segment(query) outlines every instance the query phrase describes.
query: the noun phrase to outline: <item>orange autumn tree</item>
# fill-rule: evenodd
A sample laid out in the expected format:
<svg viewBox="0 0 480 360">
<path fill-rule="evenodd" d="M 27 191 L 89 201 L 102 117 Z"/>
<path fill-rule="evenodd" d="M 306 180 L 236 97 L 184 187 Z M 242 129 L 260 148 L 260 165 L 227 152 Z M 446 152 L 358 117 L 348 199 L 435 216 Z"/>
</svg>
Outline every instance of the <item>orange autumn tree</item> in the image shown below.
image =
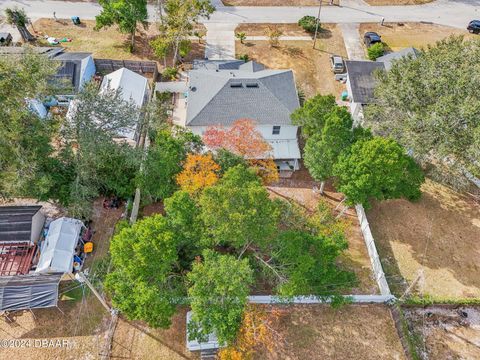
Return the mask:
<svg viewBox="0 0 480 360">
<path fill-rule="evenodd" d="M 205 188 L 213 185 L 218 181 L 219 177 L 220 166 L 214 161 L 211 154 L 202 155 L 200 154 L 188 154 L 182 170 L 176 177 L 177 183 L 181 189 L 191 194 L 197 193 Z"/>
<path fill-rule="evenodd" d="M 206 146 L 213 150 L 217 150 L 222 148 L 241 156 L 248 160 L 251 166 L 256 169 L 257 173 L 262 179 L 265 184 L 269 184 L 278 180 L 278 171 L 275 163 L 269 154 L 272 149 L 269 143 L 263 137 L 255 127 L 254 121 L 249 119 L 240 119 L 235 121 L 231 127 L 227 128 L 212 126 L 207 129 L 203 136 L 203 141 Z"/>
<path fill-rule="evenodd" d="M 276 348 L 285 342 L 282 336 L 277 330 L 281 318 L 285 311 L 283 310 L 272 308 L 269 310 L 264 306 L 251 304 L 245 312 L 243 317 L 242 326 L 235 344 L 220 350 L 218 356 L 220 360 L 247 360 L 253 358 L 256 350 L 263 350 L 274 354 Z"/>
</svg>

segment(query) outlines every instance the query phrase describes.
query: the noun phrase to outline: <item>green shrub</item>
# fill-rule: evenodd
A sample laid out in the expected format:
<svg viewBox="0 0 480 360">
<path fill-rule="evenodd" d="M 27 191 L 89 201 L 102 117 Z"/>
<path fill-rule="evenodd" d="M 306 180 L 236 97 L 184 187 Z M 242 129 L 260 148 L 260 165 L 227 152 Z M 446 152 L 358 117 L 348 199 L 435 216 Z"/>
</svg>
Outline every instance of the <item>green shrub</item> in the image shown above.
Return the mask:
<svg viewBox="0 0 480 360">
<path fill-rule="evenodd" d="M 172 81 L 176 79 L 178 75 L 178 69 L 175 67 L 168 67 L 163 71 L 162 75 L 164 78 L 172 80 Z"/>
<path fill-rule="evenodd" d="M 247 62 L 249 61 L 249 56 L 248 54 L 244 54 L 242 55 L 238 55 L 238 59 Z"/>
<path fill-rule="evenodd" d="M 374 44 L 368 48 L 367 53 L 368 51 L 368 57 L 370 60 L 375 61 L 378 57 L 383 56 L 385 51 L 384 44 L 382 43 L 376 43 Z"/>
<path fill-rule="evenodd" d="M 315 33 L 316 27 L 317 18 L 313 16 L 304 16 L 298 21 L 298 25 L 300 26 L 306 31 L 311 33 Z M 318 29 L 320 30 L 320 23 Z"/>
</svg>

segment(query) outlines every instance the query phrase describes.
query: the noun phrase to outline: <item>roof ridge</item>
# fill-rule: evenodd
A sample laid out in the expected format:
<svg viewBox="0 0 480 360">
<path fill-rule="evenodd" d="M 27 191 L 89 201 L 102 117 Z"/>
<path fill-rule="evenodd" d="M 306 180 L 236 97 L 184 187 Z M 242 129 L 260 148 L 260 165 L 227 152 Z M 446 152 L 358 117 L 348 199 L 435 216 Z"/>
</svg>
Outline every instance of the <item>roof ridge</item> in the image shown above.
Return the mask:
<svg viewBox="0 0 480 360">
<path fill-rule="evenodd" d="M 290 112 L 290 110 L 276 94 L 272 91 L 270 87 L 265 84 L 262 80 L 264 78 L 259 78 L 258 80 L 262 82 L 262 83 L 275 98 L 281 105 L 281 106 L 289 112 Z M 289 72 L 293 74 L 293 70 L 289 69 L 282 72 L 274 74 L 272 74 L 266 77 L 272 77 L 276 76 Z M 297 98 L 298 97 L 298 93 L 295 85 L 295 90 L 297 94 Z"/>
</svg>

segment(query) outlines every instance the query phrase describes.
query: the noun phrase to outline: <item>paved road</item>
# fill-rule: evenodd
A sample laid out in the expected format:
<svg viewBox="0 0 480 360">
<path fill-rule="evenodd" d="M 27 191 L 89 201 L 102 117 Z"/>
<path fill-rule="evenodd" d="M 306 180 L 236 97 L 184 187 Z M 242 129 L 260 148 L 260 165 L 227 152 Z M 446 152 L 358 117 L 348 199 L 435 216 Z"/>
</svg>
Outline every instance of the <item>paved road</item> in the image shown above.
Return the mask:
<svg viewBox="0 0 480 360">
<path fill-rule="evenodd" d="M 322 22 L 335 23 L 373 22 L 380 21 L 383 16 L 386 22 L 409 21 L 426 21 L 464 29 L 468 21 L 474 18 L 480 18 L 480 0 L 439 0 L 429 4 L 413 6 L 384 6 L 377 7 L 367 6 L 361 1 L 348 1 L 345 6 L 325 6 L 322 10 Z M 217 7 L 217 11 L 204 23 L 241 23 L 245 22 L 262 23 L 281 23 L 296 22 L 304 15 L 316 15 L 317 9 L 313 7 L 230 7 L 220 6 L 218 0 L 212 0 Z M 47 0 L 43 1 L 27 0 L 0 0 L 0 9 L 15 6 L 23 7 L 31 18 L 52 17 L 55 10 L 58 18 L 68 18 L 75 14 L 84 19 L 92 19 L 100 12 L 99 4 L 88 2 L 72 2 Z M 152 20 L 156 19 L 155 6 L 149 5 L 149 13 Z"/>
</svg>

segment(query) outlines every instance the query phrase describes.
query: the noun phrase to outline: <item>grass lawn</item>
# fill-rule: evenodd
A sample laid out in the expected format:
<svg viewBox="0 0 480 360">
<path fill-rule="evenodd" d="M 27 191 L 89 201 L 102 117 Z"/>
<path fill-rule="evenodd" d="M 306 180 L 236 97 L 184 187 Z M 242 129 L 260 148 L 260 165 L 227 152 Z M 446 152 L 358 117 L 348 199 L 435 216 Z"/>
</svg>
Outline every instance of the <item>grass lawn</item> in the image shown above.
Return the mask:
<svg viewBox="0 0 480 360">
<path fill-rule="evenodd" d="M 398 23 L 387 23 L 383 26 L 377 23 L 365 23 L 360 25 L 360 34 L 363 34 L 368 31 L 374 31 L 380 34 L 384 43 L 393 51 L 397 51 L 407 47 L 413 46 L 419 49 L 428 45 L 432 45 L 438 41 L 446 38 L 451 35 L 464 35 L 467 37 L 474 37 L 465 30 L 432 24 L 412 23 L 403 23 L 403 25 L 399 25 Z"/>
<path fill-rule="evenodd" d="M 437 183 L 428 180 L 422 187 L 422 197 L 416 204 L 403 200 L 392 200 L 375 203 L 367 214 L 388 281 L 395 295 L 401 295 L 408 284 L 412 283 L 420 274 L 420 278 L 414 288 L 414 293 L 439 298 L 465 298 L 480 297 L 480 207 L 472 200 Z"/>
<path fill-rule="evenodd" d="M 97 31 L 93 30 L 96 21 L 86 20 L 82 20 L 82 24 L 78 26 L 73 25 L 69 19 L 62 19 L 57 21 L 41 18 L 34 23 L 35 35 L 39 36 L 39 44 L 46 46 L 50 46 L 42 37 L 46 35 L 60 39 L 64 37 L 71 38 L 71 42 L 62 43 L 56 46 L 63 46 L 69 51 L 91 52 L 95 58 L 101 58 L 121 60 L 151 60 L 156 61 L 160 60 L 153 53 L 149 43 L 158 34 L 154 25 L 150 26 L 147 30 L 143 30 L 138 31 L 136 37 L 135 50 L 132 54 L 128 50 L 130 39 L 128 35 L 120 33 L 115 26 Z M 188 56 L 187 61 L 199 57 L 204 58 L 204 44 L 197 41 L 192 41 L 192 51 Z"/>
<path fill-rule="evenodd" d="M 318 93 L 325 94 L 333 94 L 337 97 L 340 97 L 341 92 L 345 89 L 344 85 L 334 80 L 334 76 L 330 69 L 329 58 L 331 54 L 336 54 L 346 57 L 346 53 L 340 29 L 333 25 L 327 24 L 325 30 L 321 33 L 321 37 L 317 42 L 316 50 L 312 48 L 312 41 L 297 40 L 293 41 L 280 41 L 279 47 L 272 48 L 268 41 L 263 40 L 257 41 L 247 41 L 243 44 L 236 40 L 236 55 L 248 54 L 249 58 L 264 64 L 267 68 L 276 69 L 291 69 L 294 71 L 296 83 L 305 93 L 308 98 Z M 247 32 L 247 35 L 252 35 L 252 33 Z"/>
<path fill-rule="evenodd" d="M 276 344 L 273 354 L 258 354 L 253 358 L 270 360 L 283 359 L 308 360 L 333 359 L 337 360 L 364 359 L 394 359 L 401 360 L 406 359 L 389 310 L 385 305 L 350 305 L 334 309 L 327 305 L 298 305 L 290 306 L 281 320 L 277 331 L 281 334 L 285 341 Z"/>
</svg>

